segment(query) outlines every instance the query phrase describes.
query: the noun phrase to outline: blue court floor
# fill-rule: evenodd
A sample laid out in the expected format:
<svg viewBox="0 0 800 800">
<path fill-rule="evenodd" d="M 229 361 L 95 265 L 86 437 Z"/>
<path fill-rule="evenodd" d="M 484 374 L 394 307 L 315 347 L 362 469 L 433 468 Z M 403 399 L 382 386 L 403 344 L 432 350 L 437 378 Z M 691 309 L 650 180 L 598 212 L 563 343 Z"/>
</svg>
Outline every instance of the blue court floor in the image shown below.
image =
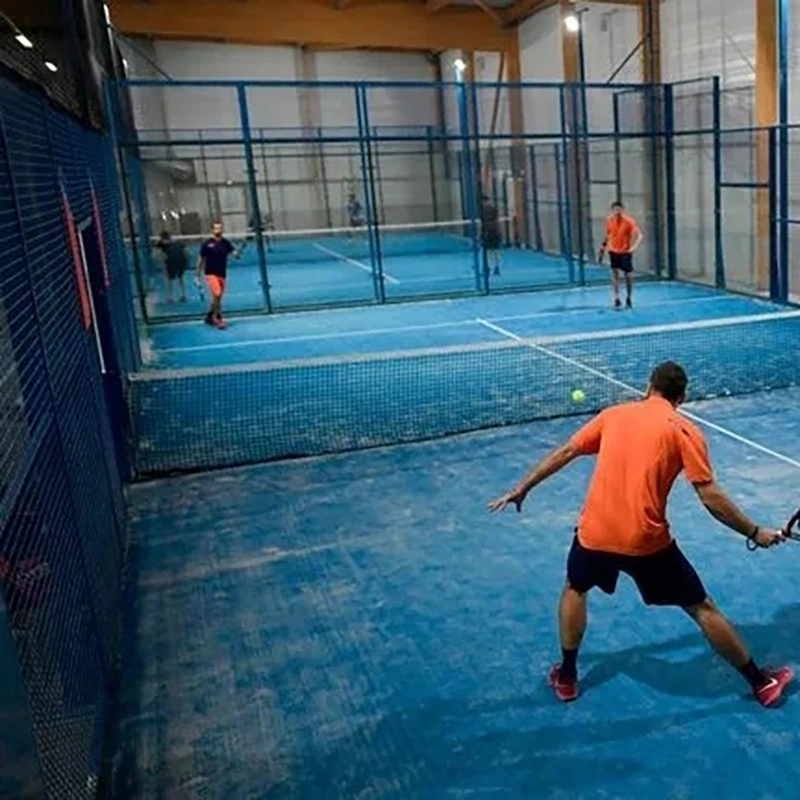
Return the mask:
<svg viewBox="0 0 800 800">
<path fill-rule="evenodd" d="M 232 319 L 224 332 L 203 325 L 201 319 L 153 326 L 146 331 L 146 368 L 151 369 L 213 366 L 458 345 L 505 340 L 505 336 L 491 326 L 498 326 L 522 337 L 551 336 L 762 314 L 779 308 L 765 301 L 723 293 L 709 288 L 685 284 L 647 282 L 636 287 L 634 311 L 616 311 L 611 307 L 609 286 L 554 290 L 531 293 L 432 301 L 401 305 L 392 305 Z"/>
<path fill-rule="evenodd" d="M 336 303 L 370 303 L 376 300 L 372 264 L 366 246 L 322 239 L 308 246 L 301 256 L 279 257 L 274 253 L 267 252 L 267 267 L 271 301 L 274 308 L 295 307 Z M 393 252 L 391 248 L 385 250 L 382 260 L 385 294 L 388 299 L 412 298 L 421 296 L 477 293 L 474 256 L 471 248 L 450 247 L 443 251 L 434 249 L 428 254 L 421 245 L 421 252 Z M 509 249 L 502 251 L 501 274 L 489 276 L 490 289 L 496 291 L 526 287 L 566 286 L 576 282 L 577 265 L 571 271 L 566 259 L 531 250 Z M 229 311 L 261 310 L 266 306 L 254 244 L 249 244 L 240 260 L 230 262 L 225 304 Z M 165 281 L 156 263 L 146 282 L 148 293 L 148 313 L 155 318 L 201 313 L 208 305 L 193 281 L 196 256 L 191 256 L 191 271 L 187 275 L 187 303 L 167 303 Z M 585 272 L 587 282 L 602 281 L 608 277 L 608 270 L 587 264 Z"/>
<path fill-rule="evenodd" d="M 252 467 L 133 486 L 124 673 L 114 795 L 119 798 L 261 798 L 268 800 L 388 800 L 600 798 L 794 800 L 798 797 L 800 698 L 791 696 L 784 708 L 767 712 L 746 696 L 745 685 L 709 649 L 687 619 L 678 611 L 641 608 L 632 585 L 624 581 L 614 598 L 595 597 L 581 662 L 584 696 L 569 708 L 555 702 L 543 678 L 558 654 L 555 609 L 571 533 L 593 463 L 577 462 L 531 495 L 524 515 L 489 516 L 484 504 L 514 483 L 532 462 L 574 432 L 581 419 L 563 419 L 419 444 Z M 688 487 L 680 482 L 670 506 L 673 529 L 718 603 L 738 623 L 760 662 L 797 664 L 800 651 L 800 596 L 796 588 L 800 551 L 791 543 L 776 552 L 748 553 L 741 538 L 725 531 L 704 512 Z M 700 403 L 691 410 L 717 427 L 706 429 L 720 482 L 763 524 L 781 525 L 798 503 L 800 400 L 795 390 Z M 560 315 L 580 325 L 579 311 Z"/>
</svg>

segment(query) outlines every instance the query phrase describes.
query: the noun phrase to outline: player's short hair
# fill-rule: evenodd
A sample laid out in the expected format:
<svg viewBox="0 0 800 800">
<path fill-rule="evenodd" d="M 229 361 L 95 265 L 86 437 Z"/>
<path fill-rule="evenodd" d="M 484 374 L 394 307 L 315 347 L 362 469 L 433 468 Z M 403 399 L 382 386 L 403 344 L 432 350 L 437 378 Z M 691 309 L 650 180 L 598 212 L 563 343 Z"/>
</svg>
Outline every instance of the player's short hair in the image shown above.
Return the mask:
<svg viewBox="0 0 800 800">
<path fill-rule="evenodd" d="M 223 226 L 223 222 L 220 220 L 213 220 L 211 226 L 212 228 L 219 225 L 219 226 Z"/>
<path fill-rule="evenodd" d="M 652 389 L 667 400 L 674 403 L 681 401 L 685 398 L 688 384 L 688 378 L 684 369 L 674 361 L 667 361 L 656 366 L 651 375 L 650 384 Z"/>
<path fill-rule="evenodd" d="M 624 205 L 621 201 L 617 200 L 612 203 L 611 208 L 613 209 L 615 208 L 624 209 Z"/>
</svg>

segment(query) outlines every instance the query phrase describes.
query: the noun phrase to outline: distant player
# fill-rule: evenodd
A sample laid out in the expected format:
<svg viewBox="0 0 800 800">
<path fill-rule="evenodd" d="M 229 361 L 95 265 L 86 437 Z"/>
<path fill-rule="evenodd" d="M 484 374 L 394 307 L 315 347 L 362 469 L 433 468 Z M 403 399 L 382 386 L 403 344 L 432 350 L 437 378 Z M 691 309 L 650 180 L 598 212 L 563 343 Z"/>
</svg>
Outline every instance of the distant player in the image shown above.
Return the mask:
<svg viewBox="0 0 800 800">
<path fill-rule="evenodd" d="M 482 242 L 487 254 L 487 263 L 494 276 L 500 276 L 501 257 L 500 252 L 502 241 L 498 211 L 485 193 L 482 197 L 481 216 L 481 230 Z"/>
<path fill-rule="evenodd" d="M 633 271 L 633 254 L 641 243 L 643 235 L 639 226 L 633 217 L 625 213 L 623 203 L 617 200 L 611 207 L 611 212 L 606 223 L 606 235 L 599 252 L 598 261 L 602 264 L 606 251 L 609 251 L 614 301 L 615 308 L 620 309 L 622 305 L 619 292 L 620 276 L 624 275 L 626 286 L 626 308 L 632 308 Z"/>
<path fill-rule="evenodd" d="M 362 205 L 356 196 L 355 192 L 350 192 L 348 199 L 346 210 L 348 219 L 349 226 L 352 228 L 364 227 L 364 211 Z"/>
<path fill-rule="evenodd" d="M 633 579 L 645 604 L 680 607 L 698 626 L 714 649 L 748 681 L 757 700 L 766 707 L 778 704 L 794 672 L 789 668 L 771 669 L 758 667 L 735 629 L 708 596 L 699 576 L 672 537 L 666 516 L 667 500 L 677 476 L 683 471 L 710 515 L 759 546 L 767 549 L 786 540 L 783 532 L 758 526 L 731 501 L 715 481 L 705 439 L 699 429 L 676 411 L 685 399 L 688 380 L 683 368 L 673 362 L 664 362 L 652 372 L 647 398 L 606 409 L 573 435 L 571 439 L 540 461 L 517 487 L 489 505 L 494 512 L 513 504 L 519 512 L 530 490 L 580 456 L 597 455 L 595 469 L 567 561 L 567 581 L 561 597 L 559 614 L 562 660 L 550 672 L 550 683 L 557 697 L 564 702 L 578 698 L 577 655 L 587 624 L 587 595 L 594 587 L 613 595 L 621 571 Z"/>
<path fill-rule="evenodd" d="M 188 256 L 183 243 L 173 241 L 169 232 L 163 231 L 156 246 L 162 251 L 165 260 L 166 292 L 166 299 L 168 303 L 173 303 L 173 285 L 177 280 L 180 290 L 179 302 L 186 302 L 185 275 L 188 265 Z"/>
<path fill-rule="evenodd" d="M 273 235 L 276 229 L 274 218 L 271 212 L 264 215 L 263 230 L 263 240 L 268 251 L 273 250 Z"/>
<path fill-rule="evenodd" d="M 222 329 L 226 327 L 222 314 L 222 299 L 225 293 L 226 285 L 228 258 L 232 255 L 238 259 L 239 254 L 229 240 L 224 237 L 224 227 L 222 222 L 215 222 L 212 226 L 212 236 L 202 245 L 196 269 L 198 285 L 204 274 L 211 297 L 211 303 L 205 319 L 206 324 Z"/>
</svg>

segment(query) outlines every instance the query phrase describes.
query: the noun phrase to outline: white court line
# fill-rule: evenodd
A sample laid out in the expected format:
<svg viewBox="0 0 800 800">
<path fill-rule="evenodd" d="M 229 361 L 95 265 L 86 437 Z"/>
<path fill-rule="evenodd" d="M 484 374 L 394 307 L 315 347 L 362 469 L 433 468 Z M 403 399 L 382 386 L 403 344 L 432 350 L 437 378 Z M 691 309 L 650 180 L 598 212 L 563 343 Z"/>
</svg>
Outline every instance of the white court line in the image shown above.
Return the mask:
<svg viewBox="0 0 800 800">
<path fill-rule="evenodd" d="M 289 337 L 277 337 L 273 338 L 238 342 L 234 342 L 161 349 L 160 353 L 194 352 L 199 351 L 243 347 L 270 344 L 293 343 L 307 341 L 377 335 L 411 332 L 461 326 L 471 326 L 475 324 L 475 319 L 419 325 L 402 326 L 383 329 L 369 329 L 357 331 L 342 331 L 330 333 L 311 334 Z"/>
<path fill-rule="evenodd" d="M 346 262 L 372 275 L 373 271 L 370 266 L 349 257 L 343 254 L 328 248 L 321 244 L 315 243 L 313 247 L 333 257 L 337 260 Z M 399 284 L 399 280 L 384 271 L 383 276 L 388 283 Z"/>
<path fill-rule="evenodd" d="M 562 355 L 547 348 L 529 341 L 503 328 L 485 320 L 477 318 L 477 322 L 509 339 L 519 342 L 531 348 L 595 376 L 603 380 L 633 393 L 641 397 L 645 396 L 645 392 L 630 385 L 618 380 L 574 359 Z M 716 431 L 738 442 L 792 466 L 800 468 L 800 462 L 785 455 L 771 449 L 684 409 L 679 409 L 681 413 L 689 419 Z"/>
<path fill-rule="evenodd" d="M 472 325 L 477 321 L 473 318 L 438 323 L 434 323 L 386 328 L 372 328 L 350 331 L 342 331 L 330 333 L 267 338 L 254 340 L 223 342 L 214 344 L 167 348 L 161 348 L 157 351 L 163 354 L 225 349 L 298 342 L 378 335 L 440 329 Z M 567 313 L 572 314 L 595 313 L 602 309 L 598 307 L 566 309 L 548 311 L 542 311 L 525 314 L 495 317 L 489 318 L 497 322 L 526 320 L 547 316 L 559 316 Z M 733 299 L 727 296 L 694 298 L 681 301 L 677 300 L 660 302 L 657 307 L 665 305 L 692 302 L 704 302 Z M 680 325 L 696 324 L 684 322 Z M 641 329 L 634 328 L 638 333 Z"/>
</svg>

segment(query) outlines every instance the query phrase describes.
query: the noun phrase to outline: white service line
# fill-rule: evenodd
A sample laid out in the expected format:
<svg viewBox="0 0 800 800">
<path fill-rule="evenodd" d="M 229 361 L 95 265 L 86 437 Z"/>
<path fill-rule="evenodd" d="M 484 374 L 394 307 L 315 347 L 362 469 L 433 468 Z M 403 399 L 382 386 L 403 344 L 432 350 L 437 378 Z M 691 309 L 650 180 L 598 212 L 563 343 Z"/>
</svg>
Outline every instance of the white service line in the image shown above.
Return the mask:
<svg viewBox="0 0 800 800">
<path fill-rule="evenodd" d="M 517 341 L 545 354 L 595 376 L 603 380 L 633 393 L 641 397 L 645 396 L 645 392 L 637 388 L 618 380 L 576 360 L 562 355 L 542 346 L 529 341 L 501 327 L 477 317 L 475 321 L 511 340 Z M 680 413 L 692 420 L 732 439 L 783 462 L 800 469 L 800 462 L 785 455 L 771 449 L 684 409 L 680 409 Z"/>
<path fill-rule="evenodd" d="M 269 338 L 239 342 L 235 341 L 212 344 L 161 349 L 159 353 L 172 353 L 234 348 L 287 343 L 379 335 L 412 332 L 463 326 L 472 326 L 476 323 L 473 318 L 459 321 L 405 326 L 380 329 L 370 329 L 350 331 L 342 331 L 294 336 Z"/>
<path fill-rule="evenodd" d="M 346 262 L 372 275 L 373 271 L 370 266 L 349 257 L 343 254 L 328 248 L 322 244 L 314 243 L 313 247 L 331 256 L 337 260 Z M 384 271 L 383 276 L 387 283 L 400 284 L 399 280 L 385 272 Z"/>
</svg>

